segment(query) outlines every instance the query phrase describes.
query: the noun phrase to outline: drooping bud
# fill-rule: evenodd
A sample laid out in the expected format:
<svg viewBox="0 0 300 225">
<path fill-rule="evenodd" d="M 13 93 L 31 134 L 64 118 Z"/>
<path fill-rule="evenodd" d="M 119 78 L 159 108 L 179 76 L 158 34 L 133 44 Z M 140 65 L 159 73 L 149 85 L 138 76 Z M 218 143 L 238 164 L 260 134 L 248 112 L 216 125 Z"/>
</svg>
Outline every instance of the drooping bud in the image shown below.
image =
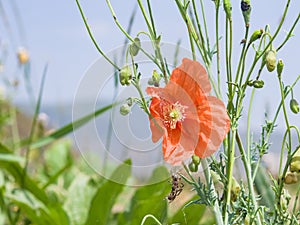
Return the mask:
<svg viewBox="0 0 300 225">
<path fill-rule="evenodd" d="M 197 165 L 192 162 L 190 162 L 188 166 L 190 171 L 193 172 L 197 172 L 198 170 L 198 165 Z"/>
<path fill-rule="evenodd" d="M 159 87 L 159 84 L 161 79 L 161 75 L 155 70 L 153 70 L 152 76 L 153 77 L 149 78 L 148 83 L 150 85 L 152 85 L 156 87 Z"/>
<path fill-rule="evenodd" d="M 192 158 L 192 162 L 197 165 L 199 165 L 201 160 L 200 159 L 197 155 L 193 155 Z"/>
<path fill-rule="evenodd" d="M 121 71 L 119 73 L 119 77 L 121 85 L 130 85 L 130 82 L 132 78 L 132 72 L 130 66 L 126 65 L 121 69 Z"/>
<path fill-rule="evenodd" d="M 300 146 L 296 151 L 296 152 L 292 158 L 290 165 L 290 172 L 293 172 L 300 173 Z"/>
<path fill-rule="evenodd" d="M 298 103 L 296 99 L 291 99 L 290 102 L 290 108 L 293 113 L 298 114 L 300 110 L 299 104 Z"/>
<path fill-rule="evenodd" d="M 130 53 L 132 56 L 136 56 L 138 53 L 141 47 L 140 39 L 137 37 L 135 39 L 134 37 L 134 42 L 130 45 L 129 49 Z"/>
<path fill-rule="evenodd" d="M 252 80 L 248 80 L 247 83 L 248 86 L 253 87 L 254 85 L 254 81 Z"/>
<path fill-rule="evenodd" d="M 223 0 L 223 4 L 224 10 L 226 14 L 227 19 L 230 19 L 231 21 L 232 15 L 232 10 L 231 1 L 229 0 Z"/>
<path fill-rule="evenodd" d="M 275 71 L 274 70 L 276 67 L 276 51 L 274 50 L 267 50 L 265 54 L 266 65 L 269 72 Z"/>
<path fill-rule="evenodd" d="M 284 65 L 282 59 L 279 59 L 277 65 L 277 72 L 278 76 L 281 76 L 283 69 Z"/>
<path fill-rule="evenodd" d="M 120 114 L 124 116 L 128 114 L 131 110 L 131 109 L 129 105 L 125 103 L 126 104 L 122 104 L 120 108 Z"/>
<path fill-rule="evenodd" d="M 253 42 L 257 40 L 262 36 L 263 32 L 263 30 L 261 29 L 259 30 L 255 30 L 252 34 L 250 38 L 249 44 L 248 45 L 252 44 Z"/>
<path fill-rule="evenodd" d="M 297 173 L 293 172 L 288 172 L 285 177 L 284 179 L 284 183 L 287 184 L 294 184 L 298 182 Z"/>
<path fill-rule="evenodd" d="M 242 0 L 241 3 L 241 8 L 245 23 L 246 26 L 249 26 L 250 18 L 251 11 L 251 7 L 250 0 Z"/>
<path fill-rule="evenodd" d="M 253 84 L 254 88 L 263 88 L 264 84 L 264 81 L 262 80 L 257 80 L 253 81 Z"/>
<path fill-rule="evenodd" d="M 22 48 L 21 47 L 17 53 L 17 57 L 18 57 L 19 64 L 26 64 L 29 60 L 29 54 L 26 49 Z"/>
</svg>

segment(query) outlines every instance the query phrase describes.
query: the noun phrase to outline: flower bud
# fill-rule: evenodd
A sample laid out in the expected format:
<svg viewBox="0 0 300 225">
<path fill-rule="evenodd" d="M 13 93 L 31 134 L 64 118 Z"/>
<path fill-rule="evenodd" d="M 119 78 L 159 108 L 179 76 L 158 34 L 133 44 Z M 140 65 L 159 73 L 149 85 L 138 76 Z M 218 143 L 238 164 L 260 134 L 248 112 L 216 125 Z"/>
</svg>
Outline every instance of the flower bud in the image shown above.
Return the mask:
<svg viewBox="0 0 300 225">
<path fill-rule="evenodd" d="M 248 80 L 247 83 L 248 86 L 253 87 L 254 85 L 254 81 L 252 80 Z"/>
<path fill-rule="evenodd" d="M 261 29 L 259 30 L 255 30 L 251 36 L 250 39 L 248 46 L 249 45 L 260 38 L 262 36 L 263 32 L 263 30 Z"/>
<path fill-rule="evenodd" d="M 292 174 L 292 172 L 288 172 L 285 177 L 284 179 L 284 183 L 287 184 L 294 184 L 298 182 L 297 173 L 293 172 Z"/>
<path fill-rule="evenodd" d="M 290 165 L 290 172 L 293 172 L 300 173 L 300 146 L 296 151 L 296 152 L 292 158 Z"/>
<path fill-rule="evenodd" d="M 159 83 L 161 79 L 161 77 L 159 73 L 158 74 L 156 70 L 153 70 L 152 77 L 154 82 L 154 86 L 157 87 L 159 87 Z"/>
<path fill-rule="evenodd" d="M 133 56 L 136 56 L 138 53 L 141 47 L 140 39 L 137 37 L 134 39 L 134 41 L 129 47 L 130 54 Z"/>
<path fill-rule="evenodd" d="M 128 114 L 131 110 L 130 106 L 129 105 L 125 103 L 126 104 L 121 105 L 120 110 L 120 114 L 124 116 Z"/>
<path fill-rule="evenodd" d="M 266 51 L 265 55 L 266 65 L 269 72 L 275 71 L 274 70 L 276 66 L 276 51 L 274 50 L 269 50 L 267 51 Z"/>
<path fill-rule="evenodd" d="M 17 54 L 18 60 L 20 64 L 26 64 L 29 60 L 29 55 L 26 49 L 22 48 L 17 52 Z"/>
<path fill-rule="evenodd" d="M 298 114 L 300 110 L 299 104 L 298 103 L 296 99 L 291 99 L 290 102 L 290 108 L 293 113 Z"/>
<path fill-rule="evenodd" d="M 156 87 L 159 87 L 159 84 L 161 79 L 161 75 L 155 70 L 153 70 L 152 76 L 153 77 L 149 78 L 148 83 L 148 85 L 152 85 Z"/>
<path fill-rule="evenodd" d="M 264 84 L 264 81 L 262 80 L 257 80 L 253 81 L 253 86 L 256 88 L 263 88 Z"/>
<path fill-rule="evenodd" d="M 229 0 L 223 0 L 223 4 L 224 10 L 226 14 L 226 17 L 231 20 L 232 16 L 232 10 L 231 1 Z"/>
<path fill-rule="evenodd" d="M 132 78 L 132 72 L 130 66 L 126 65 L 127 66 L 124 66 L 121 70 L 119 74 L 119 77 L 121 85 L 130 85 L 130 82 Z"/>
<path fill-rule="evenodd" d="M 198 170 L 198 165 L 197 165 L 192 162 L 190 162 L 188 166 L 190 171 L 193 172 L 197 172 Z"/>
<path fill-rule="evenodd" d="M 232 10 L 231 1 L 229 0 L 223 0 L 223 4 L 224 10 L 226 14 L 226 17 L 231 20 L 232 16 Z"/>
<path fill-rule="evenodd" d="M 192 157 L 192 161 L 195 165 L 199 165 L 201 160 L 200 159 L 197 155 L 193 155 Z"/>
<path fill-rule="evenodd" d="M 283 69 L 284 65 L 282 59 L 279 59 L 277 65 L 277 72 L 278 76 L 281 76 Z"/>
<path fill-rule="evenodd" d="M 244 19 L 246 26 L 249 26 L 250 19 L 251 7 L 250 0 L 242 0 L 241 3 L 241 8 Z"/>
</svg>

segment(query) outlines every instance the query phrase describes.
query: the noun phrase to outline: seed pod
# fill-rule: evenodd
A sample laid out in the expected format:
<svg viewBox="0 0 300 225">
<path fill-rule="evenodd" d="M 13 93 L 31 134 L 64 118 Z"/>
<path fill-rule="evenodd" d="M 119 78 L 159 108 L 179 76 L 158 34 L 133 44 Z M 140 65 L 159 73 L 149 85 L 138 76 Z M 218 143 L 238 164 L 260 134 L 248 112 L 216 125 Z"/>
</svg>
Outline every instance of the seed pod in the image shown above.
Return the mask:
<svg viewBox="0 0 300 225">
<path fill-rule="evenodd" d="M 257 40 L 262 36 L 263 32 L 263 30 L 261 29 L 259 30 L 255 30 L 252 34 L 250 38 L 249 44 L 248 45 L 252 44 L 253 42 Z"/>
<path fill-rule="evenodd" d="M 274 70 L 276 67 L 276 51 L 274 50 L 269 50 L 267 51 L 266 51 L 265 55 L 266 65 L 269 72 L 275 71 Z"/>
<path fill-rule="evenodd" d="M 231 1 L 229 0 L 223 0 L 223 4 L 224 10 L 226 14 L 227 19 L 230 19 L 231 21 L 232 15 L 232 10 Z"/>
<path fill-rule="evenodd" d="M 300 110 L 299 104 L 298 103 L 296 99 L 291 99 L 290 102 L 290 108 L 293 113 L 298 114 Z"/>
<path fill-rule="evenodd" d="M 264 81 L 262 80 L 257 80 L 253 81 L 253 84 L 254 88 L 263 88 L 264 84 Z"/>
<path fill-rule="evenodd" d="M 127 66 L 124 66 L 121 70 L 119 74 L 119 77 L 121 85 L 130 85 L 130 82 L 132 78 L 132 72 L 130 66 L 126 65 Z"/>
<path fill-rule="evenodd" d="M 127 104 L 123 104 L 122 106 L 121 104 L 120 110 L 120 114 L 124 116 L 128 114 L 131 110 L 130 106 Z"/>
<path fill-rule="evenodd" d="M 277 72 L 278 76 L 281 76 L 283 69 L 284 65 L 282 59 L 279 59 L 277 65 Z"/>
<path fill-rule="evenodd" d="M 297 173 L 293 172 L 292 174 L 292 172 L 288 172 L 285 177 L 284 179 L 284 183 L 287 184 L 294 184 L 298 182 Z"/>
<path fill-rule="evenodd" d="M 132 56 L 136 56 L 138 53 L 141 47 L 140 39 L 137 37 L 135 39 L 134 37 L 134 42 L 130 45 L 129 49 L 130 53 Z"/>
<path fill-rule="evenodd" d="M 293 172 L 300 173 L 300 146 L 296 151 L 296 152 L 293 157 L 290 164 L 290 172 Z"/>
<path fill-rule="evenodd" d="M 251 7 L 250 0 L 242 0 L 241 3 L 241 8 L 244 19 L 246 26 L 249 26 L 250 18 L 251 11 Z"/>
</svg>

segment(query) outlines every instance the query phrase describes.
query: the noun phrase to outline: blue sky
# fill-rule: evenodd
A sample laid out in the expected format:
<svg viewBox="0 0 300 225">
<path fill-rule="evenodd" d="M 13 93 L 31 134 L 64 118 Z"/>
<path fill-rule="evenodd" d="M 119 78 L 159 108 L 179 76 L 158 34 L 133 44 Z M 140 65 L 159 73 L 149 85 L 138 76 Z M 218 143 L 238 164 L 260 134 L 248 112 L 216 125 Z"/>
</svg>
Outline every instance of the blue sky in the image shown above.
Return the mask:
<svg viewBox="0 0 300 225">
<path fill-rule="evenodd" d="M 10 1 L 2 1 L 12 33 L 12 38 L 8 34 L 3 22 L 0 24 L 1 40 L 8 42 L 10 65 L 15 65 L 12 59 L 16 56 L 14 52 L 20 46 L 25 46 L 29 51 L 32 64 L 32 80 L 36 93 L 44 66 L 47 62 L 49 66 L 44 94 L 44 103 L 54 103 L 58 105 L 62 105 L 73 100 L 78 85 L 87 68 L 100 56 L 88 36 L 79 13 L 75 0 L 62 1 L 58 0 L 28 1 L 14 0 L 18 8 L 24 29 L 23 34 L 19 34 L 18 24 Z M 107 52 L 123 44 L 124 38 L 121 33 L 116 27 L 105 1 L 82 0 L 82 6 L 94 35 L 102 49 Z M 184 47 L 189 48 L 185 26 L 173 0 L 152 0 L 152 6 L 158 33 L 162 34 L 162 42 L 176 43 L 180 38 Z M 283 13 L 284 1 L 275 1 L 271 0 L 259 1 L 252 1 L 253 7 L 251 21 L 251 32 L 256 29 L 264 28 L 266 24 L 270 24 L 273 33 Z M 281 51 L 278 57 L 284 59 L 285 64 L 284 79 L 285 83 L 291 83 L 300 72 L 299 55 L 300 45 L 299 40 L 300 32 L 299 25 L 294 32 L 296 36 L 286 45 L 285 50 Z M 233 60 L 237 59 L 240 47 L 239 43 L 243 36 L 243 20 L 240 11 L 240 1 L 233 1 L 234 47 L 235 53 Z M 263 115 L 264 105 L 271 104 L 272 100 L 280 97 L 272 92 L 274 86 L 278 87 L 275 73 L 271 74 L 264 71 L 263 75 L 269 91 L 261 91 L 262 98 L 257 102 L 263 106 L 256 109 Z M 112 0 L 111 2 L 121 23 L 126 27 L 131 13 L 137 1 Z M 292 1 L 289 14 L 279 37 L 284 37 L 284 31 L 289 29 L 300 10 L 300 6 L 296 1 Z M 209 26 L 213 29 L 214 20 L 213 5 L 212 1 L 204 1 L 207 8 L 206 12 Z M 138 10 L 132 33 L 147 29 Z M 23 88 L 16 95 L 17 101 L 22 102 L 28 100 Z M 294 91 L 300 102 L 300 94 L 299 89 Z M 221 10 L 221 20 L 225 17 L 222 9 Z M 15 68 L 7 70 L 16 73 Z M 221 31 L 225 26 L 220 23 Z"/>
</svg>

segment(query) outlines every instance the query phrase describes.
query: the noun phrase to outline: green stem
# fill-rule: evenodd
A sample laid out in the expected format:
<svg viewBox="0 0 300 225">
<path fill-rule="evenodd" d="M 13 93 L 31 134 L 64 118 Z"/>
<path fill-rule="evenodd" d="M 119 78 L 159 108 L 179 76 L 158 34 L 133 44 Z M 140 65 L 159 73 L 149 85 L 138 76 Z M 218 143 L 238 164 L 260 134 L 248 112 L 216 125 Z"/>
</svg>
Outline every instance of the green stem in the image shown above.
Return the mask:
<svg viewBox="0 0 300 225">
<path fill-rule="evenodd" d="M 294 22 L 284 41 L 280 45 L 276 50 L 278 52 L 286 43 L 289 39 L 289 38 L 293 36 L 293 35 L 292 33 L 298 23 L 298 22 L 300 18 L 300 14 L 299 12 L 298 16 Z"/>
<path fill-rule="evenodd" d="M 204 27 L 206 39 L 207 49 L 208 52 L 210 52 L 210 47 L 209 36 L 207 26 L 206 18 L 205 14 L 205 10 L 203 2 L 203 0 L 200 0 L 201 8 L 202 16 Z"/>
<path fill-rule="evenodd" d="M 48 66 L 46 65 L 44 69 L 39 91 L 38 100 L 36 105 L 34 114 L 31 128 L 30 132 L 29 139 L 27 146 L 25 158 L 25 163 L 23 171 L 23 177 L 22 175 L 23 180 L 22 181 L 22 185 L 26 184 L 25 183 L 25 180 L 27 175 L 27 171 L 29 163 L 29 159 L 31 147 L 31 143 L 32 143 L 36 127 L 38 115 L 40 110 L 41 103 L 43 90 L 44 90 L 44 86 L 46 77 L 47 71 Z"/>
<path fill-rule="evenodd" d="M 111 12 L 113 18 L 117 26 L 120 30 L 126 37 L 129 40 L 133 43 L 134 43 L 134 39 L 122 26 L 118 20 L 111 4 L 109 0 L 106 0 L 106 2 Z M 163 71 L 159 63 L 156 58 L 155 58 L 148 53 L 142 48 L 140 48 L 141 52 L 146 55 L 149 59 L 155 63 L 161 71 Z M 75 0 L 77 1 L 79 0 Z"/>
<path fill-rule="evenodd" d="M 224 217 L 225 225 L 227 225 L 228 224 L 230 203 L 231 201 L 231 192 L 232 184 L 233 170 L 235 158 L 235 147 L 236 129 L 233 129 L 232 132 L 232 136 L 230 141 L 231 141 L 230 145 L 231 149 L 229 149 L 228 154 L 227 173 L 227 179 L 226 196 L 225 213 Z"/>
<path fill-rule="evenodd" d="M 158 57 L 160 64 L 160 68 L 163 74 L 164 78 L 165 84 L 167 84 L 169 79 L 167 74 L 164 61 L 161 52 L 160 45 L 157 35 L 156 37 L 156 32 L 153 18 L 152 13 L 150 2 L 151 1 L 147 0 L 148 8 L 150 16 L 150 21 L 147 15 L 141 0 L 138 0 L 138 3 L 141 10 L 144 18 L 148 27 L 149 32 L 151 37 L 151 40 L 155 51 L 155 55 L 157 59 Z"/>
<path fill-rule="evenodd" d="M 248 185 L 249 191 L 249 195 L 250 197 L 254 208 L 253 209 L 254 212 L 257 212 L 258 209 L 256 199 L 256 195 L 255 193 L 253 183 L 254 185 L 254 179 L 252 178 L 251 169 L 251 160 L 249 160 L 249 156 L 248 155 L 248 160 L 246 156 L 245 155 L 245 151 L 241 140 L 239 135 L 237 131 L 236 135 L 236 138 L 238 146 L 239 149 L 241 153 L 242 159 L 245 169 Z M 258 225 L 261 225 L 261 220 L 259 214 L 256 215 L 256 220 Z"/>
<path fill-rule="evenodd" d="M 221 96 L 221 87 L 220 70 L 220 54 L 219 37 L 219 4 L 216 4 L 216 22 L 215 26 L 216 34 L 216 40 L 217 56 L 217 73 L 218 87 L 218 91 L 220 94 Z"/>
<path fill-rule="evenodd" d="M 220 210 L 219 202 L 218 201 L 218 197 L 216 193 L 216 191 L 213 184 L 212 185 L 208 185 L 211 184 L 211 180 L 212 180 L 209 168 L 209 166 L 206 159 L 202 159 L 201 161 L 202 167 L 203 168 L 206 181 L 207 184 L 212 192 L 213 197 L 217 200 L 214 203 L 213 210 L 214 208 L 215 218 L 218 225 L 222 225 L 224 224 L 223 221 L 222 214 Z"/>
<path fill-rule="evenodd" d="M 92 41 L 94 45 L 100 54 L 115 68 L 119 71 L 120 71 L 120 68 L 115 64 L 114 63 L 111 59 L 109 59 L 106 55 L 101 49 L 97 43 L 92 33 L 85 17 L 83 11 L 79 2 L 79 0 L 76 0 L 77 5 L 80 12 L 82 18 L 84 22 L 85 26 Z"/>
</svg>

